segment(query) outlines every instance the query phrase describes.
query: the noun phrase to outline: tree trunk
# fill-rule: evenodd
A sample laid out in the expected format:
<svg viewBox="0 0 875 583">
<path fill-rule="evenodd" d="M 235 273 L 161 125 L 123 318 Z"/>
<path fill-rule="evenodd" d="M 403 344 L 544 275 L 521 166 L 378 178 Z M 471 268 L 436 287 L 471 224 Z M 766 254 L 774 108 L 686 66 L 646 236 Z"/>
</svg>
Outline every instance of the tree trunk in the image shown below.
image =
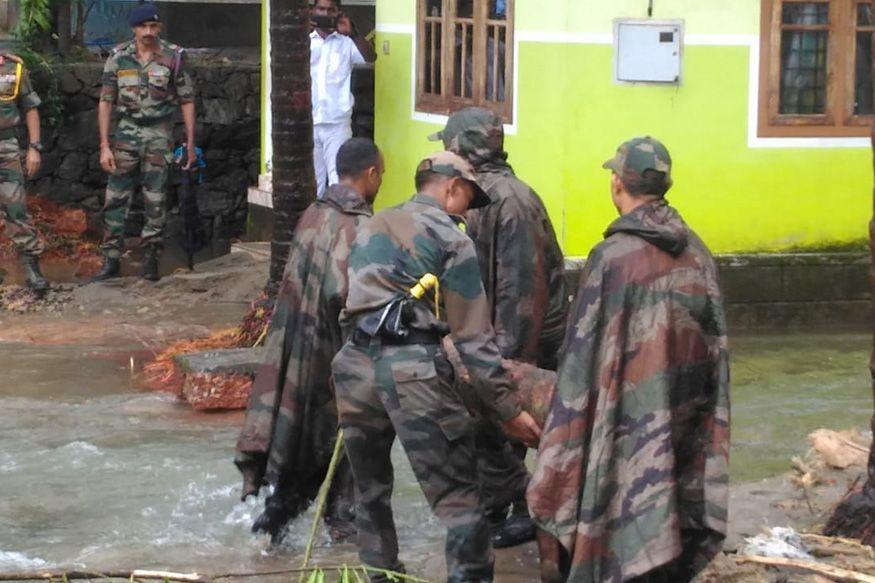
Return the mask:
<svg viewBox="0 0 875 583">
<path fill-rule="evenodd" d="M 56 4 L 57 8 L 56 18 L 55 22 L 57 38 L 57 47 L 60 54 L 65 56 L 69 53 L 71 46 L 71 29 L 72 23 L 71 16 L 72 0 L 64 0 Z"/>
<path fill-rule="evenodd" d="M 859 539 L 866 544 L 875 546 L 875 409 L 872 416 L 871 425 L 873 437 L 868 460 L 868 478 L 863 487 L 848 494 L 842 502 L 838 505 L 824 528 L 824 534 Z M 870 233 L 870 284 L 872 296 L 872 303 L 873 351 L 870 361 L 870 371 L 872 380 L 873 406 L 875 406 L 875 191 L 873 191 L 873 215 L 869 225 Z M 872 126 L 871 136 L 873 163 L 873 175 L 875 175 L 875 125 Z M 875 75 L 875 60 L 872 64 L 873 77 Z M 875 0 L 872 0 L 872 7 L 875 12 Z M 873 35 L 873 49 L 875 49 L 875 35 Z"/>
<path fill-rule="evenodd" d="M 273 204 L 275 219 L 274 238 L 272 242 L 270 275 L 267 290 L 271 297 L 275 294 L 282 277 L 294 231 L 301 214 L 315 198 L 315 181 L 312 156 L 313 146 L 313 129 L 311 104 L 309 30 L 309 0 L 270 0 L 270 37 L 272 88 L 271 98 L 273 155 Z"/>
</svg>

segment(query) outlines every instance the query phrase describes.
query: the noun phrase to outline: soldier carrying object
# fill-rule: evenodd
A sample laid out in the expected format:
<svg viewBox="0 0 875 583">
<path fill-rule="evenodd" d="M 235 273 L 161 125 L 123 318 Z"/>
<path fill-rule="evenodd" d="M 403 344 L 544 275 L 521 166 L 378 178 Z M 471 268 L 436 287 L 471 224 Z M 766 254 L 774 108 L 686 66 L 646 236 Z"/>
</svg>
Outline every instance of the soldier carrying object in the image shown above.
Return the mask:
<svg viewBox="0 0 875 583">
<path fill-rule="evenodd" d="M 475 243 L 497 343 L 503 358 L 555 371 L 558 351 L 564 336 L 567 302 L 564 279 L 564 258 L 545 206 L 536 192 L 517 177 L 507 160 L 502 120 L 498 115 L 483 108 L 465 108 L 451 115 L 444 129 L 428 138 L 433 141 L 441 140 L 446 149 L 456 153 L 471 163 L 479 180 L 492 201 L 489 206 L 467 212 L 468 230 Z M 534 539 L 535 531 L 525 500 L 528 473 L 523 462 L 527 450 L 512 447 L 493 423 L 483 416 L 478 423 L 477 439 L 478 461 L 493 545 L 498 548 L 517 545 Z M 508 508 L 512 502 L 513 507 L 509 517 Z"/>
<path fill-rule="evenodd" d="M 153 4 L 141 3 L 131 11 L 129 21 L 135 39 L 114 48 L 104 68 L 98 115 L 100 139 L 100 164 L 109 175 L 104 206 L 104 239 L 102 247 L 104 262 L 93 282 L 120 276 L 120 257 L 124 250 L 124 218 L 138 181 L 142 185 L 146 219 L 142 232 L 142 243 L 146 250 L 142 278 L 152 281 L 159 280 L 158 264 L 166 219 L 165 190 L 172 148 L 173 114 L 178 103 L 181 109 L 188 149 L 184 171 L 196 163 L 194 86 L 187 69 L 184 49 L 160 39 L 161 25 L 158 9 Z M 109 134 L 113 105 L 117 106 L 120 116 L 114 142 L 110 145 Z"/>
<path fill-rule="evenodd" d="M 397 434 L 432 509 L 447 527 L 446 554 L 448 581 L 492 581 L 493 561 L 487 524 L 482 509 L 473 444 L 472 421 L 454 381 L 453 370 L 441 347 L 441 336 L 448 330 L 471 377 L 473 389 L 485 409 L 500 418 L 508 434 L 527 444 L 537 443 L 540 430 L 513 394 L 497 348 L 473 243 L 452 217 L 489 203 L 469 163 L 451 152 L 436 153 L 419 164 L 416 176 L 417 194 L 410 201 L 378 213 L 361 227 L 350 257 L 350 291 L 341 322 L 353 331 L 332 364 L 341 424 L 355 480 L 360 558 L 369 567 L 400 571 L 397 536 L 390 504 L 394 476 L 389 453 Z M 391 314 L 387 310 L 400 297 L 417 297 L 411 290 L 437 280 L 432 292 Z M 380 575 L 371 575 L 372 582 L 384 580 Z M 374 314 L 382 315 L 374 326 Z"/>
<path fill-rule="evenodd" d="M 31 85 L 29 75 L 20 58 L 9 54 L 0 54 L 0 167 L 2 174 L 0 181 L 0 207 L 5 213 L 7 234 L 16 246 L 25 270 L 27 286 L 41 294 L 49 288 L 49 284 L 41 273 L 39 259 L 44 246 L 27 212 L 24 179 L 35 175 L 41 165 L 40 120 L 38 110 L 41 101 Z M 28 134 L 28 145 L 24 170 L 22 166 L 17 130 L 23 112 Z"/>
<path fill-rule="evenodd" d="M 266 501 L 265 511 L 257 520 L 252 530 L 270 534 L 274 543 L 282 539 L 285 525 L 303 511 L 316 496 L 328 469 L 338 425 L 337 408 L 331 377 L 331 361 L 344 342 L 338 318 L 347 298 L 348 258 L 359 225 L 372 215 L 372 206 L 381 185 L 384 166 L 382 154 L 371 140 L 354 137 L 342 146 L 336 159 L 341 183 L 329 187 L 325 197 L 309 206 L 297 225 L 268 333 L 265 356 L 254 382 L 245 421 L 237 445 L 235 463 L 244 475 L 243 499 L 258 492 L 261 486 L 268 483 L 274 485 L 274 492 Z M 345 459 L 339 468 L 330 494 L 326 518 L 333 541 L 341 540 L 354 534 L 352 475 Z"/>
</svg>

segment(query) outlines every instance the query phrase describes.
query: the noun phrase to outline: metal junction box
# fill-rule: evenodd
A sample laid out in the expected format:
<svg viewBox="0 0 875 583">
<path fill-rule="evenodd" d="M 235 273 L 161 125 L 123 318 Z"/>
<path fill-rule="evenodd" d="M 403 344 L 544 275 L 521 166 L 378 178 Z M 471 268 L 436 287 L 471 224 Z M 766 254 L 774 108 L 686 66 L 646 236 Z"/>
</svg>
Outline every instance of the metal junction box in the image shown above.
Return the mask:
<svg viewBox="0 0 875 583">
<path fill-rule="evenodd" d="M 634 83 L 679 84 L 681 80 L 682 68 L 683 20 L 659 20 L 621 19 L 614 22 L 614 78 L 617 83 Z"/>
</svg>

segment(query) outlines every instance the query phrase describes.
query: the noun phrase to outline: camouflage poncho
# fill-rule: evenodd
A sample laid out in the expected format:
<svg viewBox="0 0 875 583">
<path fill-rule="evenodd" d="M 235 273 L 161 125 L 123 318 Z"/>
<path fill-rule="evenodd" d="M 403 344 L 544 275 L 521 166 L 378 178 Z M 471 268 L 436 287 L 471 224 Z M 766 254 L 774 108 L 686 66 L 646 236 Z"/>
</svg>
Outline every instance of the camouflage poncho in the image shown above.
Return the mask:
<svg viewBox="0 0 875 583">
<path fill-rule="evenodd" d="M 467 108 L 452 114 L 444 130 L 434 136 L 441 138 L 446 148 L 464 157 L 474 167 L 478 180 L 492 201 L 489 206 L 467 212 L 468 230 L 475 243 L 498 345 L 503 357 L 555 370 L 557 363 L 557 354 L 565 332 L 567 297 L 565 293 L 564 258 L 546 208 L 538 194 L 517 177 L 507 161 L 502 120 L 496 114 L 481 108 Z"/>
<path fill-rule="evenodd" d="M 285 492 L 289 509 L 301 511 L 314 498 L 325 475 L 332 452 L 337 426 L 337 412 L 333 388 L 330 383 L 331 361 L 342 345 L 342 334 L 338 319 L 348 292 L 347 270 L 349 253 L 359 222 L 372 214 L 371 206 L 355 192 L 341 185 L 330 187 L 324 198 L 309 207 L 298 224 L 268 334 L 265 360 L 255 379 L 243 429 L 238 441 L 235 462 L 244 475 L 244 497 L 257 491 L 267 481 Z"/>
<path fill-rule="evenodd" d="M 528 496 L 531 513 L 541 528 L 556 537 L 570 556 L 570 582 L 624 581 L 666 566 L 684 574 L 670 579 L 684 581 L 719 551 L 726 531 L 728 488 L 729 409 L 729 376 L 725 322 L 715 266 L 706 247 L 670 206 L 661 201 L 645 205 L 613 222 L 606 234 L 606 240 L 594 248 L 584 270 L 559 369 L 557 392 L 545 427 Z"/>
</svg>

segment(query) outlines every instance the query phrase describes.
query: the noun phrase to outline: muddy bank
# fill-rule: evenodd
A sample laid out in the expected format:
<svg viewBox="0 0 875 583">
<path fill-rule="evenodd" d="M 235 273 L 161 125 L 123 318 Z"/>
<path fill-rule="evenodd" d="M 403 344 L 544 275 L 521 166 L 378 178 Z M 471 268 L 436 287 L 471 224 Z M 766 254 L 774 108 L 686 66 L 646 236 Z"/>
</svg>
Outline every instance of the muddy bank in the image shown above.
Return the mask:
<svg viewBox="0 0 875 583">
<path fill-rule="evenodd" d="M 266 281 L 268 264 L 265 257 L 256 251 L 235 247 L 231 254 L 197 265 L 195 271 L 179 270 L 153 284 L 136 277 L 125 277 L 97 284 L 56 284 L 46 297 L 39 299 L 21 287 L 7 286 L 0 289 L 0 342 L 20 342 L 40 344 L 104 344 L 126 346 L 139 344 L 157 350 L 175 340 L 204 336 L 216 329 L 236 325 L 250 303 L 261 291 Z"/>
</svg>

